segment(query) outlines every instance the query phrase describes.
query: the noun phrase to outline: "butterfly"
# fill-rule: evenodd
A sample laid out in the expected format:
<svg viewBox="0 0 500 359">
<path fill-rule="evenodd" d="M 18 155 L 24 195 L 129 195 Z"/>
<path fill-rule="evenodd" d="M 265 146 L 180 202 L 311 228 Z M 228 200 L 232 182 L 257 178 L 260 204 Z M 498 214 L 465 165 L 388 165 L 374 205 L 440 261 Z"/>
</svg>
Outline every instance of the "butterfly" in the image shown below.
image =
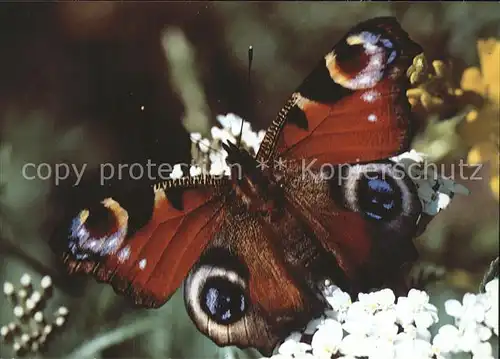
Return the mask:
<svg viewBox="0 0 500 359">
<path fill-rule="evenodd" d="M 417 232 L 422 209 L 414 183 L 388 158 L 408 150 L 414 131 L 406 91 L 409 85 L 405 72 L 422 48 L 410 39 L 394 17 L 380 17 L 365 21 L 355 26 L 331 49 L 290 97 L 269 127 L 255 156 L 230 141 L 224 145 L 231 174 L 226 176 L 201 175 L 167 180 L 137 191 L 113 192 L 81 207 L 65 225 L 63 261 L 70 273 L 84 273 L 111 284 L 116 291 L 132 298 L 137 305 L 156 309 L 164 304 L 182 284 L 187 312 L 199 330 L 220 346 L 255 347 L 265 355 L 270 355 L 277 343 L 324 311 L 328 305 L 321 294 L 322 283 L 329 280 L 345 290 L 355 293 L 379 286 L 397 286 L 401 279 L 401 268 L 416 259 L 417 253 L 412 241 Z"/>
</svg>

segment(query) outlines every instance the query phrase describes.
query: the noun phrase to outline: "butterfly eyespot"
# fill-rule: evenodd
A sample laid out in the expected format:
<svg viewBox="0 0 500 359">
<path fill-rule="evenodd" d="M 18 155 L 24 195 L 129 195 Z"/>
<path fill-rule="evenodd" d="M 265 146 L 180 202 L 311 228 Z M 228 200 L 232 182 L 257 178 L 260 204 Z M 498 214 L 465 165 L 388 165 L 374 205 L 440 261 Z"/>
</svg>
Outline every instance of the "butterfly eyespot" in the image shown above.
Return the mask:
<svg viewBox="0 0 500 359">
<path fill-rule="evenodd" d="M 395 217 L 401 212 L 402 200 L 402 194 L 396 182 L 391 178 L 383 175 L 383 173 L 374 172 L 370 173 L 367 173 L 358 185 L 358 201 L 360 209 L 368 218 L 376 220 L 388 220 Z"/>
<path fill-rule="evenodd" d="M 85 259 L 91 256 L 105 256 L 117 252 L 124 240 L 127 233 L 128 221 L 129 217 L 127 211 L 121 207 L 119 203 L 109 197 L 97 205 L 81 211 L 78 215 L 74 217 L 70 226 L 69 241 L 68 245 L 70 250 L 77 259 Z"/>
<path fill-rule="evenodd" d="M 243 266 L 239 264 L 235 258 L 229 255 L 224 251 L 216 250 L 214 257 L 205 257 L 198 266 L 193 269 L 185 282 L 184 295 L 187 310 L 191 317 L 198 325 L 203 326 L 210 322 L 211 327 L 225 328 L 225 326 L 239 322 L 242 318 L 246 316 L 250 308 L 246 270 Z M 223 266 L 212 264 L 214 260 L 218 263 L 224 263 Z M 215 259 L 217 256 L 219 260 Z"/>
<path fill-rule="evenodd" d="M 246 296 L 243 290 L 239 285 L 221 277 L 216 277 L 207 280 L 202 290 L 200 299 L 202 306 L 202 310 L 214 321 L 220 324 L 226 325 L 240 320 L 246 312 L 248 305 Z"/>
<path fill-rule="evenodd" d="M 356 34 L 347 37 L 343 46 L 339 46 L 325 57 L 327 68 L 333 81 L 346 88 L 352 90 L 367 89 L 372 87 L 376 84 L 383 78 L 387 65 L 391 63 L 395 60 L 397 54 L 391 41 L 380 36 L 366 31 Z"/>
<path fill-rule="evenodd" d="M 342 175 L 337 188 L 341 193 L 341 198 L 346 208 L 356 212 L 361 212 L 367 221 L 392 225 L 398 221 L 401 217 L 407 217 L 414 218 L 419 211 L 419 201 L 416 195 L 417 191 L 414 185 L 403 168 L 387 163 L 373 163 L 371 164 L 358 164 L 345 169 Z"/>
</svg>

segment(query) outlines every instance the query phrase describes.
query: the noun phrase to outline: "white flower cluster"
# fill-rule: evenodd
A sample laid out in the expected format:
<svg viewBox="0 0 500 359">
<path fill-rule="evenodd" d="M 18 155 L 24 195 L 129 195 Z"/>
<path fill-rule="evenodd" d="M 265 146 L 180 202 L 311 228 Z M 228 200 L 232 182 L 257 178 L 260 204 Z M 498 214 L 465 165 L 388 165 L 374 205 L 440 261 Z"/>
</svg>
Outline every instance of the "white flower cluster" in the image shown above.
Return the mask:
<svg viewBox="0 0 500 359">
<path fill-rule="evenodd" d="M 463 298 L 462 303 L 455 299 L 449 300 L 445 303 L 445 309 L 448 315 L 454 318 L 454 325 L 446 325 L 441 327 L 434 340 L 441 347 L 452 353 L 465 352 L 469 352 L 473 354 L 473 359 L 493 359 L 491 346 L 487 341 L 494 335 L 498 337 L 499 329 L 499 297 L 498 277 L 486 284 L 485 288 L 486 292 L 481 294 L 477 294 L 466 293 Z"/>
<path fill-rule="evenodd" d="M 39 289 L 34 288 L 32 277 L 26 273 L 20 279 L 20 286 L 18 287 L 8 281 L 3 284 L 3 293 L 6 300 L 13 306 L 13 320 L 0 327 L 0 338 L 4 344 L 11 345 L 15 355 L 22 356 L 29 354 L 34 357 L 38 353 L 48 344 L 53 340 L 56 333 L 60 333 L 66 324 L 70 310 L 62 306 L 48 319 L 46 311 L 53 292 L 53 283 L 50 276 L 44 276 L 40 282 Z"/>
<path fill-rule="evenodd" d="M 462 352 L 471 353 L 473 359 L 493 359 L 491 344 L 487 341 L 494 335 L 498 336 L 498 277 L 487 284 L 486 294 L 465 294 L 463 303 L 453 300 L 446 301 L 446 312 L 455 318 L 455 325 L 445 325 L 440 328 L 438 333 L 433 339 L 429 328 L 439 321 L 437 308 L 429 302 L 428 293 L 414 289 L 410 290 L 407 296 L 396 298 L 392 290 L 386 289 L 366 294 L 360 293 L 357 301 L 352 302 L 350 296 L 334 286 L 328 286 L 324 294 L 331 308 L 320 318 L 312 320 L 302 333 L 296 332 L 291 334 L 278 348 L 272 359 L 313 358 L 325 359 L 336 358 L 353 359 L 357 358 L 382 359 L 449 359 L 456 353 Z"/>
<path fill-rule="evenodd" d="M 225 174 L 230 176 L 230 169 L 226 162 L 228 154 L 220 145 L 224 142 L 229 142 L 236 143 L 238 136 L 242 130 L 241 142 L 242 146 L 252 154 L 256 154 L 261 142 L 265 135 L 265 131 L 254 132 L 249 122 L 245 121 L 241 118 L 231 113 L 226 115 L 218 115 L 217 120 L 222 127 L 215 126 L 211 128 L 211 138 L 205 138 L 199 133 L 192 133 L 190 137 L 195 145 L 193 153 L 194 164 L 190 167 L 190 176 L 196 176 L 205 173 L 215 176 Z M 171 177 L 176 178 L 183 176 L 180 166 L 175 164 Z"/>
</svg>

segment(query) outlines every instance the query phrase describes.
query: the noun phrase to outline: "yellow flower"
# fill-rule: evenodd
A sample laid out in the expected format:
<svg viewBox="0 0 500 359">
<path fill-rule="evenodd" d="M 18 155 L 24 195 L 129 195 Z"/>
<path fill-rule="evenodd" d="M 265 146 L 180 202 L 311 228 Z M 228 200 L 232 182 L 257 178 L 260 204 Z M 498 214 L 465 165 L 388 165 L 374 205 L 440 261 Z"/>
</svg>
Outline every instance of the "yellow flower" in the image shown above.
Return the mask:
<svg viewBox="0 0 500 359">
<path fill-rule="evenodd" d="M 432 61 L 432 69 L 427 64 L 427 60 L 423 54 L 419 54 L 413 60 L 413 64 L 407 69 L 407 76 L 410 82 L 414 87 L 407 90 L 407 96 L 414 111 L 422 110 L 427 114 L 439 114 L 447 117 L 456 113 L 460 107 L 461 97 L 464 93 L 461 89 L 454 85 L 451 66 L 439 60 Z"/>
<path fill-rule="evenodd" d="M 499 146 L 500 140 L 499 136 L 500 122 L 500 41 L 493 39 L 479 40 L 477 45 L 481 68 L 473 67 L 466 69 L 463 74 L 461 82 L 462 89 L 479 95 L 484 99 L 484 103 L 481 108 L 471 111 L 467 116 L 465 121 L 461 123 L 458 129 L 460 135 L 465 144 L 471 147 L 468 156 L 468 162 L 472 164 L 485 163 L 490 163 L 491 167 L 490 187 L 496 198 L 499 199 Z"/>
<path fill-rule="evenodd" d="M 499 196 L 499 191 L 500 187 L 499 176 L 497 172 L 496 175 L 492 176 L 490 180 L 490 187 L 492 191 L 495 195 L 498 200 Z"/>
<path fill-rule="evenodd" d="M 464 71 L 461 82 L 462 89 L 480 94 L 487 100 L 498 107 L 500 104 L 500 41 L 492 38 L 486 40 L 479 40 L 477 45 L 481 69 L 474 67 L 469 68 Z"/>
<path fill-rule="evenodd" d="M 414 59 L 406 74 L 413 88 L 407 89 L 407 96 L 411 105 L 418 134 L 411 146 L 425 153 L 435 161 L 440 160 L 449 155 L 455 155 L 464 149 L 464 144 L 457 132 L 457 126 L 463 121 L 470 110 L 470 104 L 462 89 L 455 84 L 451 64 L 438 60 L 432 61 L 429 67 L 424 54 L 419 54 Z"/>
</svg>

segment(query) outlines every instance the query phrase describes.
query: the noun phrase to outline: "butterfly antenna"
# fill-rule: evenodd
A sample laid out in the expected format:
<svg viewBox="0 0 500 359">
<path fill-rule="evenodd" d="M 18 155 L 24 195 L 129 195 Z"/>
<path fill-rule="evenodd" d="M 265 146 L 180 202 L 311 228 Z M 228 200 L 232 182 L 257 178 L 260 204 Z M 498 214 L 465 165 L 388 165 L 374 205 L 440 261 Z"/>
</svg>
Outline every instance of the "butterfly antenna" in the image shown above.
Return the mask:
<svg viewBox="0 0 500 359">
<path fill-rule="evenodd" d="M 251 69 L 253 58 L 253 47 L 249 45 L 248 52 L 248 64 L 247 81 L 247 85 L 248 93 L 250 92 L 251 86 Z M 241 147 L 243 130 L 243 126 L 245 121 L 242 118 L 240 132 L 238 136 L 236 144 L 239 149 Z M 247 110 L 247 115 L 249 118 L 249 110 Z"/>
</svg>

